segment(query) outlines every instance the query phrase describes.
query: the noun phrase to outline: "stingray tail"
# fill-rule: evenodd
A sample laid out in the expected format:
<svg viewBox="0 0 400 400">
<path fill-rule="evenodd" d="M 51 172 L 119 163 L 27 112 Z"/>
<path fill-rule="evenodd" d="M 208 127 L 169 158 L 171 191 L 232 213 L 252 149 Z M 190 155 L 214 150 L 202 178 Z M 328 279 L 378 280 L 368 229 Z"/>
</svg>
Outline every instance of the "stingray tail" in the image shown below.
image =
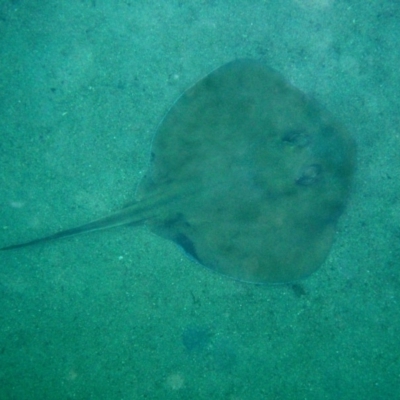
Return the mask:
<svg viewBox="0 0 400 400">
<path fill-rule="evenodd" d="M 126 225 L 137 225 L 156 217 L 162 215 L 165 204 L 171 204 L 178 196 L 174 191 L 172 194 L 168 193 L 161 195 L 158 193 L 143 200 L 130 205 L 110 215 L 80 226 L 58 232 L 54 234 L 22 243 L 8 246 L 0 248 L 0 251 L 10 250 L 33 245 L 63 238 L 74 236 L 82 233 L 86 233 Z"/>
<path fill-rule="evenodd" d="M 36 239 L 26 242 L 12 245 L 1 248 L 0 247 L 0 251 L 16 249 L 18 248 L 25 247 L 57 239 L 65 237 L 76 235 L 82 232 L 89 232 L 89 230 L 82 229 L 86 226 L 84 225 L 83 224 L 81 231 L 79 228 L 75 228 L 66 230 L 44 237 Z"/>
<path fill-rule="evenodd" d="M 139 224 L 145 219 L 143 213 L 143 209 L 137 204 L 123 209 L 113 214 L 74 228 L 64 230 L 54 234 L 29 241 L 0 248 L 0 251 L 10 250 L 25 247 L 58 239 L 74 236 L 82 233 L 86 233 L 124 225 Z"/>
</svg>

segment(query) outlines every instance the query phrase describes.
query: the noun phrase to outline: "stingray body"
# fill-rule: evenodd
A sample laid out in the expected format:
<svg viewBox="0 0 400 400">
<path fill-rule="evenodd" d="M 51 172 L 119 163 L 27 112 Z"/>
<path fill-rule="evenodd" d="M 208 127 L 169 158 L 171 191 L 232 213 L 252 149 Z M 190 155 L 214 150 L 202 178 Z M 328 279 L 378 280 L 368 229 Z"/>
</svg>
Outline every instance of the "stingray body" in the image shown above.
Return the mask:
<svg viewBox="0 0 400 400">
<path fill-rule="evenodd" d="M 193 258 L 214 270 L 239 280 L 258 283 L 273 283 L 293 281 L 309 275 L 323 263 L 331 247 L 337 221 L 343 210 L 347 199 L 354 168 L 354 144 L 348 133 L 314 102 L 284 80 L 280 74 L 256 61 L 248 60 L 236 60 L 215 70 L 187 90 L 173 105 L 160 124 L 154 139 L 149 168 L 137 191 L 137 201 L 132 205 L 102 219 L 40 239 L 3 248 L 11 249 L 90 231 L 128 224 L 145 224 L 155 233 L 178 244 Z"/>
</svg>

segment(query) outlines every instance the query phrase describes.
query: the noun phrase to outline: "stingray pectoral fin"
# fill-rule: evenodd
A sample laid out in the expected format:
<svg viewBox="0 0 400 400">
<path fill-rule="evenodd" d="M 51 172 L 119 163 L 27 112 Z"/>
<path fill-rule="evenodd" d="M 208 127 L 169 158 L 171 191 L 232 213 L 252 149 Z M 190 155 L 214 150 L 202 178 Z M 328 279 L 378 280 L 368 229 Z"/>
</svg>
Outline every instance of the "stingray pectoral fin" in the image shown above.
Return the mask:
<svg viewBox="0 0 400 400">
<path fill-rule="evenodd" d="M 121 210 L 110 215 L 91 222 L 80 226 L 58 232 L 54 234 L 26 242 L 0 248 L 0 250 L 10 250 L 33 245 L 57 239 L 78 235 L 78 234 L 91 232 L 110 228 L 125 225 L 138 224 L 148 217 L 146 208 L 141 203 L 137 203 Z"/>
</svg>

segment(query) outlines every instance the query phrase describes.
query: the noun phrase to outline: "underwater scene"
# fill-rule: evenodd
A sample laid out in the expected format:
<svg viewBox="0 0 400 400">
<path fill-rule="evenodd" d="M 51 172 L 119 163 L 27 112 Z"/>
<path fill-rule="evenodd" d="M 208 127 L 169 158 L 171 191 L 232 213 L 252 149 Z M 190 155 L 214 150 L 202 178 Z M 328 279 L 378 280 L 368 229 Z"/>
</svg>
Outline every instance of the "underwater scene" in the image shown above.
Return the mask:
<svg viewBox="0 0 400 400">
<path fill-rule="evenodd" d="M 283 0 L 187 0 L 149 1 L 139 0 L 1 0 L 0 9 L 0 400 L 144 399 L 287 400 L 400 399 L 400 208 L 399 53 L 400 5 L 393 1 Z"/>
</svg>

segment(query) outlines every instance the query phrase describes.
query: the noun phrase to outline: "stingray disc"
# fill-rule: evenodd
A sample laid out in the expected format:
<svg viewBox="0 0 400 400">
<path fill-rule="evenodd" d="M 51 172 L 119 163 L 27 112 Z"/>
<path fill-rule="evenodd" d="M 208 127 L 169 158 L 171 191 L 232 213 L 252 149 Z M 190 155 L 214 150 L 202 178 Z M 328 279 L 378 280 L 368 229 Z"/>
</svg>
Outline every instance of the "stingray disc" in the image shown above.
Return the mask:
<svg viewBox="0 0 400 400">
<path fill-rule="evenodd" d="M 292 281 L 308 275 L 320 267 L 330 250 L 338 218 L 342 212 L 348 195 L 354 167 L 355 146 L 347 132 L 313 101 L 283 79 L 281 75 L 258 62 L 249 60 L 237 60 L 217 69 L 191 87 L 176 101 L 159 126 L 153 144 L 151 165 L 138 190 L 138 199 L 166 198 L 165 202 L 147 223 L 154 232 L 177 243 L 203 265 L 239 280 L 262 283 L 271 283 Z"/>
</svg>

